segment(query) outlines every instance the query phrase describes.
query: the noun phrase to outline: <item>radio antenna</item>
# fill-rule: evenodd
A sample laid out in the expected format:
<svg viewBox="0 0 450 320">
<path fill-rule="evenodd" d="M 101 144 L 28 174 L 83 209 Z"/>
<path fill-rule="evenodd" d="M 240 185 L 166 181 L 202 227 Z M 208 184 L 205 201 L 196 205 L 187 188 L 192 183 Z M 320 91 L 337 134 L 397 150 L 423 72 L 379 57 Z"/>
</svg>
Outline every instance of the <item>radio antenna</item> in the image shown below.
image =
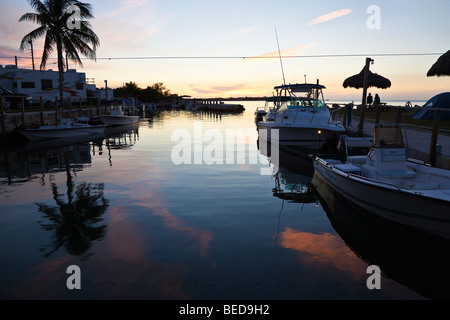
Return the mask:
<svg viewBox="0 0 450 320">
<path fill-rule="evenodd" d="M 281 67 L 283 79 L 284 86 L 285 84 L 286 86 L 284 71 L 281 55 L 281 53 L 279 43 L 277 32 L 276 25 L 275 27 L 275 31 L 277 43 L 278 48 L 279 56 Z"/>
</svg>

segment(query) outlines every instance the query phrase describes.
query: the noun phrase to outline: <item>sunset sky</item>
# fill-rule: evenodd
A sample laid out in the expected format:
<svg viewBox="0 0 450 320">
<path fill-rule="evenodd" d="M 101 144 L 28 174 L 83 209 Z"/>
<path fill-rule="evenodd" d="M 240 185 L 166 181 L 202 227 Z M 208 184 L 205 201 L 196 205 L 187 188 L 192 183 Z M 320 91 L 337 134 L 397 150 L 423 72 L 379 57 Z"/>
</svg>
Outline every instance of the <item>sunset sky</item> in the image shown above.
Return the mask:
<svg viewBox="0 0 450 320">
<path fill-rule="evenodd" d="M 361 98 L 361 90 L 343 88 L 342 83 L 348 77 L 358 73 L 363 69 L 366 56 L 376 60 L 370 69 L 392 80 L 392 88 L 385 90 L 370 90 L 379 92 L 383 99 L 426 100 L 439 93 L 450 91 L 450 77 L 426 77 L 426 73 L 441 55 L 450 49 L 449 37 L 450 33 L 450 2 L 446 0 L 413 1 L 319 0 L 315 1 L 289 0 L 270 1 L 264 0 L 219 1 L 215 0 L 119 0 L 105 1 L 87 1 L 92 4 L 95 18 L 90 21 L 101 42 L 97 52 L 98 61 L 83 60 L 84 66 L 69 66 L 85 73 L 88 78 L 94 78 L 98 87 L 104 86 L 104 79 L 112 89 L 132 80 L 142 88 L 162 81 L 172 93 L 196 97 L 263 96 L 272 94 L 273 87 L 283 82 L 276 37 L 276 27 L 281 54 L 286 57 L 282 60 L 287 83 L 305 82 L 314 82 L 318 79 L 327 87 L 326 98 L 333 100 L 356 100 Z M 38 26 L 28 22 L 18 23 L 21 14 L 33 11 L 26 0 L 2 0 L 0 15 L 0 64 L 14 64 L 14 56 L 31 57 L 29 50 L 21 53 L 18 49 L 22 37 Z M 39 58 L 43 44 L 42 40 L 34 42 L 35 56 Z M 20 67 L 31 68 L 31 59 L 19 58 Z M 47 68 L 57 70 L 56 60 L 50 60 Z M 375 11 L 367 10 L 374 5 L 380 10 L 379 20 Z"/>
</svg>

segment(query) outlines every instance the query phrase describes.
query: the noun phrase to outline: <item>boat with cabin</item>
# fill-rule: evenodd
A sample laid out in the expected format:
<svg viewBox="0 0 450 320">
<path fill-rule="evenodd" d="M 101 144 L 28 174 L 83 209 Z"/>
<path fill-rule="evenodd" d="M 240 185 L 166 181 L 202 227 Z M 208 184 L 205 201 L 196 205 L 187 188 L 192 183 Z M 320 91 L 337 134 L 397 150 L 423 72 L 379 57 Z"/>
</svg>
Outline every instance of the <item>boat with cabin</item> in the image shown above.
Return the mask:
<svg viewBox="0 0 450 320">
<path fill-rule="evenodd" d="M 318 156 L 313 157 L 315 173 L 321 177 L 338 193 L 355 204 L 388 220 L 415 228 L 441 237 L 450 238 L 450 171 L 434 167 L 413 159 L 406 159 L 406 148 L 403 138 L 402 127 L 397 125 L 376 125 L 374 128 L 373 145 L 366 156 L 357 155 L 353 156 L 348 151 L 345 159 L 322 158 Z"/>
<path fill-rule="evenodd" d="M 338 136 L 345 133 L 346 129 L 339 123 L 331 120 L 331 114 L 329 109 L 325 102 L 323 95 L 323 90 L 325 86 L 318 84 L 308 84 L 295 84 L 283 85 L 275 87 L 276 94 L 273 98 L 274 107 L 267 110 L 267 114 L 257 124 L 260 137 L 276 144 L 295 146 L 300 148 L 307 152 L 315 153 L 331 142 L 336 146 Z"/>
</svg>

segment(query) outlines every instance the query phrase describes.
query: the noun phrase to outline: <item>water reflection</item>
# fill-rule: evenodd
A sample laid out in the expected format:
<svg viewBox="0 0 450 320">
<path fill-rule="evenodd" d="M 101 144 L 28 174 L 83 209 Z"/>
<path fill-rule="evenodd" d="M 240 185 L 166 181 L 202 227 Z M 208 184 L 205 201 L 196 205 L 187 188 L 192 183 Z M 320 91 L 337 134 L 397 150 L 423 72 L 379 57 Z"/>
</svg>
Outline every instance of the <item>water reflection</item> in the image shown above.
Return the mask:
<svg viewBox="0 0 450 320">
<path fill-rule="evenodd" d="M 108 153 L 109 166 L 113 166 L 112 161 L 111 150 L 123 150 L 130 149 L 136 144 L 139 139 L 139 123 L 134 123 L 134 124 L 112 127 L 106 127 L 105 132 L 106 140 L 99 140 L 95 141 L 95 144 L 98 148 L 100 156 L 103 153 L 103 143 L 105 143 Z"/>
<path fill-rule="evenodd" d="M 91 155 L 89 142 L 75 145 L 59 145 L 57 141 L 51 141 L 46 144 L 42 143 L 35 147 L 27 146 L 16 149 L 4 150 L 3 153 L 4 156 L 0 164 L 0 186 L 6 184 L 10 185 L 17 184 L 21 184 L 39 177 L 43 181 L 45 174 L 65 171 L 67 161 L 70 161 L 71 171 L 76 172 L 91 164 Z"/>
<path fill-rule="evenodd" d="M 105 183 L 77 182 L 75 178 L 80 171 L 92 165 L 92 157 L 97 154 L 102 155 L 104 146 L 107 146 L 109 163 L 112 166 L 112 159 L 111 150 L 124 150 L 129 149 L 139 141 L 139 124 L 129 125 L 109 128 L 105 130 L 104 134 L 86 139 L 55 139 L 44 141 L 26 142 L 16 148 L 3 151 L 4 156 L 1 166 L 1 184 L 14 185 L 20 185 L 37 179 L 42 187 L 50 182 L 51 200 L 45 200 L 34 203 L 40 215 L 39 224 L 43 230 L 51 232 L 51 242 L 41 246 L 40 250 L 45 258 L 49 257 L 62 248 L 69 254 L 85 260 L 92 255 L 89 251 L 94 241 L 99 241 L 105 238 L 107 225 L 103 224 L 103 215 L 108 210 L 109 200 L 104 197 Z M 57 174 L 64 174 L 65 185 L 55 182 Z M 3 187 L 3 192 L 12 192 L 7 187 Z"/>
<path fill-rule="evenodd" d="M 365 299 L 419 296 L 414 292 L 396 284 L 389 283 L 378 292 L 369 292 L 365 285 L 367 263 L 351 250 L 335 231 L 320 206 L 316 206 L 310 187 L 312 164 L 293 154 L 280 156 L 278 175 L 264 176 L 259 174 L 260 166 L 175 166 L 170 160 L 171 149 L 170 138 L 174 128 L 191 128 L 192 120 L 187 113 L 166 112 L 142 119 L 139 128 L 79 144 L 29 152 L 9 151 L 12 185 L 0 184 L 2 199 L 2 212 L 0 260 L 0 296 L 5 298 L 158 299 Z M 204 119 L 203 125 L 224 130 L 228 128 L 245 128 L 254 121 L 252 112 L 248 117 L 229 117 L 224 115 L 217 126 L 214 119 Z M 78 264 L 82 269 L 82 290 L 69 292 L 65 286 L 67 265 Z"/>
<path fill-rule="evenodd" d="M 12 148 L 7 148 L 2 151 L 0 159 L 0 185 L 7 183 L 9 185 L 22 183 L 35 178 L 40 175 L 42 180 L 46 173 L 51 173 L 62 172 L 66 170 L 67 162 L 69 160 L 71 169 L 74 173 L 91 165 L 92 157 L 97 154 L 102 155 L 106 146 L 109 158 L 110 165 L 112 165 L 111 150 L 129 149 L 135 145 L 139 140 L 139 123 L 135 124 L 106 128 L 104 133 L 93 137 L 55 139 L 39 141 L 27 141 Z"/>
<path fill-rule="evenodd" d="M 317 201 L 310 187 L 310 184 L 314 171 L 311 159 L 305 154 L 296 148 L 288 146 L 279 146 L 278 155 L 273 157 L 271 153 L 272 148 L 269 142 L 267 144 L 267 150 L 260 149 L 260 153 L 268 158 L 270 164 L 277 169 L 273 176 L 274 176 L 275 185 L 272 190 L 273 196 L 290 202 L 299 203 L 313 203 Z M 258 149 L 259 147 L 259 139 L 258 141 Z"/>
<path fill-rule="evenodd" d="M 337 194 L 319 175 L 315 174 L 312 179 L 313 189 L 323 208 L 326 212 L 334 228 L 346 243 L 355 253 L 370 264 L 378 265 L 385 276 L 393 279 L 425 297 L 436 299 L 450 299 L 450 241 L 432 236 L 380 218 L 373 214 L 349 202 Z"/>
<path fill-rule="evenodd" d="M 51 206 L 44 203 L 36 203 L 39 212 L 41 212 L 45 221 L 39 221 L 39 223 L 45 231 L 53 231 L 51 243 L 41 247 L 44 257 L 48 257 L 61 248 L 64 247 L 67 253 L 79 257 L 85 261 L 90 255 L 88 251 L 94 241 L 104 239 L 106 232 L 106 225 L 97 225 L 103 221 L 102 215 L 106 212 L 108 205 L 108 201 L 104 196 L 104 185 L 83 183 L 75 185 L 70 174 L 68 174 L 67 185 L 67 196 L 65 202 L 64 195 L 60 193 L 56 184 L 52 182 L 52 190 L 53 196 L 56 206 Z"/>
</svg>

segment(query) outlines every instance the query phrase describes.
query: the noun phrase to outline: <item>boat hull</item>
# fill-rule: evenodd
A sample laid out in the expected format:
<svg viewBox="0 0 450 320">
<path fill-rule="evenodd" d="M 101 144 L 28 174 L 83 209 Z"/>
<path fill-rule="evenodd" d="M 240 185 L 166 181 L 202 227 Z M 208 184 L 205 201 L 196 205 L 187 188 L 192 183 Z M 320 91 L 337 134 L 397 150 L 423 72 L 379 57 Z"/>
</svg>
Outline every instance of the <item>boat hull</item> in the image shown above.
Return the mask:
<svg viewBox="0 0 450 320">
<path fill-rule="evenodd" d="M 336 192 L 362 208 L 391 221 L 419 229 L 438 236 L 450 239 L 450 201 L 422 196 L 419 193 L 407 192 L 390 185 L 383 186 L 373 182 L 367 182 L 357 176 L 347 174 L 334 169 L 321 159 L 316 158 L 313 160 L 315 173 L 320 175 Z"/>
<path fill-rule="evenodd" d="M 115 126 L 131 124 L 136 123 L 139 121 L 139 116 L 122 116 L 106 115 L 104 116 L 100 116 L 101 119 L 104 124 L 110 126 Z"/>
<path fill-rule="evenodd" d="M 36 129 L 27 129 L 19 130 L 19 133 L 25 137 L 30 140 L 43 140 L 48 139 L 71 138 L 77 138 L 100 135 L 104 133 L 105 126 L 101 125 L 99 126 L 77 127 L 67 128 L 47 127 L 43 127 Z"/>
<path fill-rule="evenodd" d="M 321 150 L 324 146 L 331 141 L 336 142 L 339 134 L 345 132 L 337 129 L 335 130 L 324 127 L 285 127 L 263 122 L 259 122 L 258 125 L 259 137 L 273 143 L 278 143 L 281 145 L 300 147 L 309 151 L 314 152 Z M 276 138 L 276 134 L 278 134 L 278 139 Z"/>
</svg>

